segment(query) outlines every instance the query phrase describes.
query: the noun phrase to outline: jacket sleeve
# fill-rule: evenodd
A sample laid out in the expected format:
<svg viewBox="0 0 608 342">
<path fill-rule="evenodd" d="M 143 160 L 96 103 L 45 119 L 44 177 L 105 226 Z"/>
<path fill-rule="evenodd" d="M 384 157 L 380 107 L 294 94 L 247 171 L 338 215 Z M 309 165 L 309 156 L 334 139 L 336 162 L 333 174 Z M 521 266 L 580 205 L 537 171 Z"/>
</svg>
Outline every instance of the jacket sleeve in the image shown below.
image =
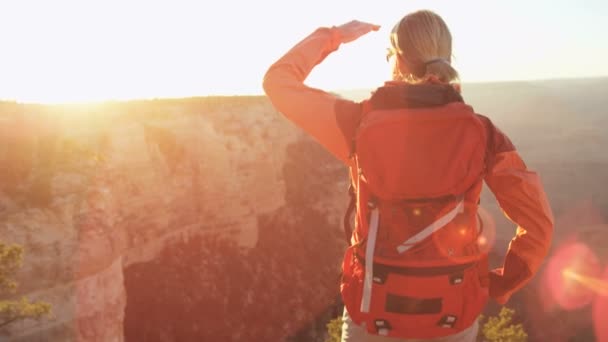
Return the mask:
<svg viewBox="0 0 608 342">
<path fill-rule="evenodd" d="M 320 63 L 332 52 L 338 49 L 341 42 L 340 34 L 336 28 L 319 28 L 292 48 L 269 68 L 264 77 L 263 88 L 275 108 L 291 121 L 308 133 L 338 159 L 348 164 L 348 158 L 350 151 L 346 132 L 354 130 L 354 124 L 360 110 L 360 104 L 340 98 L 327 92 L 309 87 L 303 83 L 314 67 Z"/>
<path fill-rule="evenodd" d="M 488 165 L 488 172 L 485 179 L 486 183 L 494 194 L 505 216 L 518 225 L 514 236 L 509 245 L 502 268 L 493 270 L 490 274 L 490 296 L 501 304 L 505 304 L 513 293 L 520 289 L 536 274 L 549 250 L 551 243 L 554 225 L 554 218 L 540 179 L 536 173 L 528 169 L 508 137 L 490 123 L 489 127 L 490 157 Z"/>
</svg>

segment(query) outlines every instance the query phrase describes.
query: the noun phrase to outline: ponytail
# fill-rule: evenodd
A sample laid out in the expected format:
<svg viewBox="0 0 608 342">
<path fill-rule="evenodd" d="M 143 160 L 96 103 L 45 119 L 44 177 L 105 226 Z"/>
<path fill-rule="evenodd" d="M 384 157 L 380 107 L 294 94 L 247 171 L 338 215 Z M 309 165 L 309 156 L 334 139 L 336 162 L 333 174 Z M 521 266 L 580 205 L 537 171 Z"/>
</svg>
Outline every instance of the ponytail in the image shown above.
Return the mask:
<svg viewBox="0 0 608 342">
<path fill-rule="evenodd" d="M 433 11 L 423 10 L 408 14 L 399 21 L 392 30 L 390 38 L 392 47 L 398 54 L 407 67 L 409 75 L 403 75 L 397 69 L 397 77 L 409 82 L 423 82 L 432 78 L 438 79 L 442 82 L 449 83 L 458 79 L 460 74 L 450 65 L 450 59 L 452 52 L 452 39 L 450 31 L 443 19 Z"/>
<path fill-rule="evenodd" d="M 441 58 L 439 59 L 434 59 L 425 63 L 425 72 L 422 78 L 426 79 L 433 76 L 437 77 L 441 81 L 447 83 L 451 82 L 459 78 L 459 74 L 451 65 L 447 60 Z"/>
</svg>

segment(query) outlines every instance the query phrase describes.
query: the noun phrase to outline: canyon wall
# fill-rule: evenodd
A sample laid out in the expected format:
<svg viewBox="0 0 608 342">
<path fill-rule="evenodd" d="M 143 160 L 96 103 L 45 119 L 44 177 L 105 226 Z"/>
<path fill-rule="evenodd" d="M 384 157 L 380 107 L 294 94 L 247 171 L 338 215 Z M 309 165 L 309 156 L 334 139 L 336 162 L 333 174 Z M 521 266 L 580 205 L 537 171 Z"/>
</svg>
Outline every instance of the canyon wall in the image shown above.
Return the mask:
<svg viewBox="0 0 608 342">
<path fill-rule="evenodd" d="M 301 329 L 334 302 L 337 290 L 338 262 L 344 243 L 339 222 L 346 203 L 346 170 L 317 145 L 281 118 L 264 98 L 213 98 L 176 101 L 158 101 L 100 105 L 96 107 L 44 107 L 4 103 L 4 113 L 0 118 L 1 212 L 0 234 L 4 242 L 21 244 L 25 246 L 24 265 L 18 276 L 19 294 L 52 303 L 52 319 L 12 324 L 4 337 L 16 341 L 124 341 L 125 332 L 129 340 L 176 340 L 159 334 L 159 327 L 169 336 L 196 336 L 196 331 L 211 339 L 238 340 L 240 335 L 277 341 Z M 188 312 L 183 301 L 190 295 L 198 311 Z M 164 305 L 175 296 L 180 297 L 173 308 Z M 179 322 L 174 315 L 185 315 Z M 252 326 L 252 318 L 261 322 Z"/>
<path fill-rule="evenodd" d="M 24 265 L 17 277 L 20 295 L 52 303 L 53 318 L 16 323 L 0 331 L 1 341 L 321 341 L 325 322 L 339 313 L 338 285 L 339 263 L 345 245 L 341 223 L 347 200 L 347 170 L 317 144 L 277 113 L 264 97 L 215 97 L 174 100 L 152 100 L 82 106 L 47 106 L 0 103 L 0 236 L 3 242 L 25 245 Z M 572 237 L 585 242 L 605 261 L 607 197 L 603 184 L 608 183 L 608 156 L 600 150 L 608 142 L 603 130 L 608 124 L 600 110 L 605 103 L 562 104 L 550 90 L 530 100 L 510 102 L 496 94 L 509 94 L 508 89 L 485 87 L 486 93 L 470 89 L 473 106 L 492 118 L 513 139 L 529 166 L 540 172 L 557 219 L 555 249 Z M 565 330 L 551 330 L 562 337 L 590 327 L 589 306 L 576 312 L 528 305 L 541 297 L 540 277 L 512 300 L 534 341 L 548 337 L 546 328 L 552 319 L 560 319 Z M 484 189 L 482 206 L 496 222 L 493 266 L 499 266 L 514 227 L 502 214 L 491 193 Z M 490 305 L 488 314 L 498 309 Z"/>
</svg>

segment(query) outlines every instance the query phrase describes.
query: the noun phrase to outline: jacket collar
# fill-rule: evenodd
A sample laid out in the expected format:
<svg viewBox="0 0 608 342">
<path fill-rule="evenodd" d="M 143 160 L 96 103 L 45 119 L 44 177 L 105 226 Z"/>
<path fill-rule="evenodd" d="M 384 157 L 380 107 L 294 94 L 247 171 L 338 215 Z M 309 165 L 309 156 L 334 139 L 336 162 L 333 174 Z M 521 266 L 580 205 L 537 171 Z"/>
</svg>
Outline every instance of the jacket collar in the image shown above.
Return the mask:
<svg viewBox="0 0 608 342">
<path fill-rule="evenodd" d="M 462 97 L 459 92 L 459 88 L 455 85 L 434 82 L 430 82 L 418 84 L 411 84 L 403 82 L 391 81 L 385 83 L 382 87 L 376 89 L 369 100 L 373 109 L 388 109 L 411 108 L 423 108 L 441 106 L 454 102 L 464 102 Z"/>
</svg>

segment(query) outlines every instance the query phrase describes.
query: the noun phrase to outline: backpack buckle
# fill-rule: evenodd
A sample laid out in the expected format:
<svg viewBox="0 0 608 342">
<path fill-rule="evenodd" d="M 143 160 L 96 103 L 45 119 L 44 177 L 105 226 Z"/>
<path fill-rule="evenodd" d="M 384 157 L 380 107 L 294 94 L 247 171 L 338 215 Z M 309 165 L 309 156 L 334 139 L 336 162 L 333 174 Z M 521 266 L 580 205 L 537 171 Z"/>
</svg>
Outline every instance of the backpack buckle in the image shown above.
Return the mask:
<svg viewBox="0 0 608 342">
<path fill-rule="evenodd" d="M 462 273 L 458 273 L 450 276 L 449 280 L 451 285 L 457 285 L 461 284 L 464 280 L 464 274 Z"/>
<path fill-rule="evenodd" d="M 453 328 L 457 320 L 457 317 L 453 315 L 446 315 L 442 317 L 438 323 L 439 326 L 445 328 Z"/>
<path fill-rule="evenodd" d="M 376 333 L 379 335 L 383 336 L 387 336 L 389 332 L 392 328 L 388 321 L 382 319 L 378 319 L 374 321 L 374 324 L 376 329 Z"/>
<path fill-rule="evenodd" d="M 374 266 L 373 282 L 381 285 L 385 283 L 388 277 L 389 272 L 385 269 L 381 267 L 378 267 Z"/>
</svg>

